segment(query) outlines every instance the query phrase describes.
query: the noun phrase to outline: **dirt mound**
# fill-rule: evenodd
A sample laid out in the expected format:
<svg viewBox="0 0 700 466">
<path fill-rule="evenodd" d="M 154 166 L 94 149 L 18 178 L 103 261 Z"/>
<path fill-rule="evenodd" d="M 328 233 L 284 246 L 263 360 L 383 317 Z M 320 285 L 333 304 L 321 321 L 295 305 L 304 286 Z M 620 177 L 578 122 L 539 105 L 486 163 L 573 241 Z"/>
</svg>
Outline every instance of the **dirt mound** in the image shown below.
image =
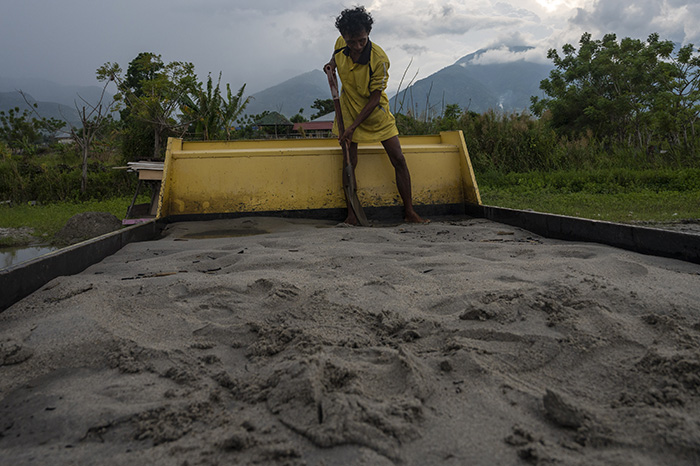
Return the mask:
<svg viewBox="0 0 700 466">
<path fill-rule="evenodd" d="M 54 237 L 54 243 L 61 245 L 71 245 L 118 230 L 122 227 L 121 221 L 113 215 L 105 212 L 87 212 L 74 215 L 68 220 L 65 225 Z"/>
</svg>

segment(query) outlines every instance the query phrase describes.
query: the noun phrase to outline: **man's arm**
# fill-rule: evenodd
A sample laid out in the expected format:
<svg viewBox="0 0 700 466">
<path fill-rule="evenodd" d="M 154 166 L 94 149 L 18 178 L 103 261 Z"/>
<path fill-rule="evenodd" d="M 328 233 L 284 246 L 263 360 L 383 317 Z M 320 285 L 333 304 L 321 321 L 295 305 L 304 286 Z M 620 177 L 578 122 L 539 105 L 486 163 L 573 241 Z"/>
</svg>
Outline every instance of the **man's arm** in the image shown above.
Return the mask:
<svg viewBox="0 0 700 466">
<path fill-rule="evenodd" d="M 382 91 L 378 89 L 371 92 L 367 103 L 360 112 L 353 123 L 347 127 L 344 134 L 339 139 L 341 143 L 347 141 L 348 143 L 352 142 L 352 136 L 356 128 L 360 126 L 372 113 L 380 103 Z"/>
</svg>

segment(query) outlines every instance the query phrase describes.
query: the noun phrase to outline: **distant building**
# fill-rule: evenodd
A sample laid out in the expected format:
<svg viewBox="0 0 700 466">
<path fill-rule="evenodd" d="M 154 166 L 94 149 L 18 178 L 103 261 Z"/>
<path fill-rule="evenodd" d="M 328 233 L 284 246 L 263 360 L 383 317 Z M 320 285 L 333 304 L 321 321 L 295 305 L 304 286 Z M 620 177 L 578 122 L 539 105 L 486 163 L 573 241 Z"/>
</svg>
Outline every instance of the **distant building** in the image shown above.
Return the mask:
<svg viewBox="0 0 700 466">
<path fill-rule="evenodd" d="M 289 137 L 289 136 L 294 124 L 281 114 L 273 111 L 266 114 L 266 115 L 255 122 L 258 127 L 266 129 L 266 133 L 275 138 L 282 136 Z"/>
<path fill-rule="evenodd" d="M 295 123 L 292 130 L 299 132 L 303 137 L 312 138 L 327 138 L 332 136 L 332 129 L 335 116 L 335 111 L 308 122 Z"/>
</svg>

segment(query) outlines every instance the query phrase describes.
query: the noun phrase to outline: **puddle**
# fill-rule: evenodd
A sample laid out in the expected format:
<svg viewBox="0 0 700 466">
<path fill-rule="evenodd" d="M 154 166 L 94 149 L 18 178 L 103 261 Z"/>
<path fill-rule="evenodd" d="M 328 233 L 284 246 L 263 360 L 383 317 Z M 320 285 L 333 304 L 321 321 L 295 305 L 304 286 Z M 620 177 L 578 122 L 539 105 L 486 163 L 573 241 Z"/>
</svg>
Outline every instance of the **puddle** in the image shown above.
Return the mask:
<svg viewBox="0 0 700 466">
<path fill-rule="evenodd" d="M 0 270 L 20 263 L 25 262 L 58 249 L 57 247 L 41 246 L 33 246 L 29 247 L 22 247 L 0 248 Z"/>
<path fill-rule="evenodd" d="M 218 239 L 230 239 L 303 230 L 310 229 L 335 227 L 338 223 L 334 221 L 307 219 L 295 219 L 258 216 L 260 217 L 248 217 L 199 221 L 175 222 L 167 225 L 161 236 L 177 240 Z"/>
<path fill-rule="evenodd" d="M 213 230 L 201 232 L 185 234 L 180 238 L 195 239 L 207 239 L 228 238 L 250 236 L 265 234 L 269 233 L 269 231 L 260 229 L 250 228 L 241 228 L 239 229 L 231 229 Z"/>
</svg>

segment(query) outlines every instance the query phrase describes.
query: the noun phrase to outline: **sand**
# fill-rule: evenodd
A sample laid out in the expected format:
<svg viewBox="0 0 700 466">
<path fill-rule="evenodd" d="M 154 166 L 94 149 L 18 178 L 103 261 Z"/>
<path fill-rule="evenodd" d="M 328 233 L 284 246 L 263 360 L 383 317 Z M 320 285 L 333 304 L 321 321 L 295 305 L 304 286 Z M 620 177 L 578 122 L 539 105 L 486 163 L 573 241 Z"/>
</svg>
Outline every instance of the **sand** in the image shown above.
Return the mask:
<svg viewBox="0 0 700 466">
<path fill-rule="evenodd" d="M 132 244 L 78 275 L 56 279 L 0 315 L 0 464 L 226 465 L 237 464 L 310 465 L 446 465 L 539 464 L 680 465 L 700 463 L 700 265 L 633 253 L 602 245 L 548 240 L 526 231 L 481 219 L 438 219 L 427 225 L 381 225 L 370 228 L 346 227 L 323 221 L 250 218 L 170 225 L 161 240 Z"/>
</svg>

